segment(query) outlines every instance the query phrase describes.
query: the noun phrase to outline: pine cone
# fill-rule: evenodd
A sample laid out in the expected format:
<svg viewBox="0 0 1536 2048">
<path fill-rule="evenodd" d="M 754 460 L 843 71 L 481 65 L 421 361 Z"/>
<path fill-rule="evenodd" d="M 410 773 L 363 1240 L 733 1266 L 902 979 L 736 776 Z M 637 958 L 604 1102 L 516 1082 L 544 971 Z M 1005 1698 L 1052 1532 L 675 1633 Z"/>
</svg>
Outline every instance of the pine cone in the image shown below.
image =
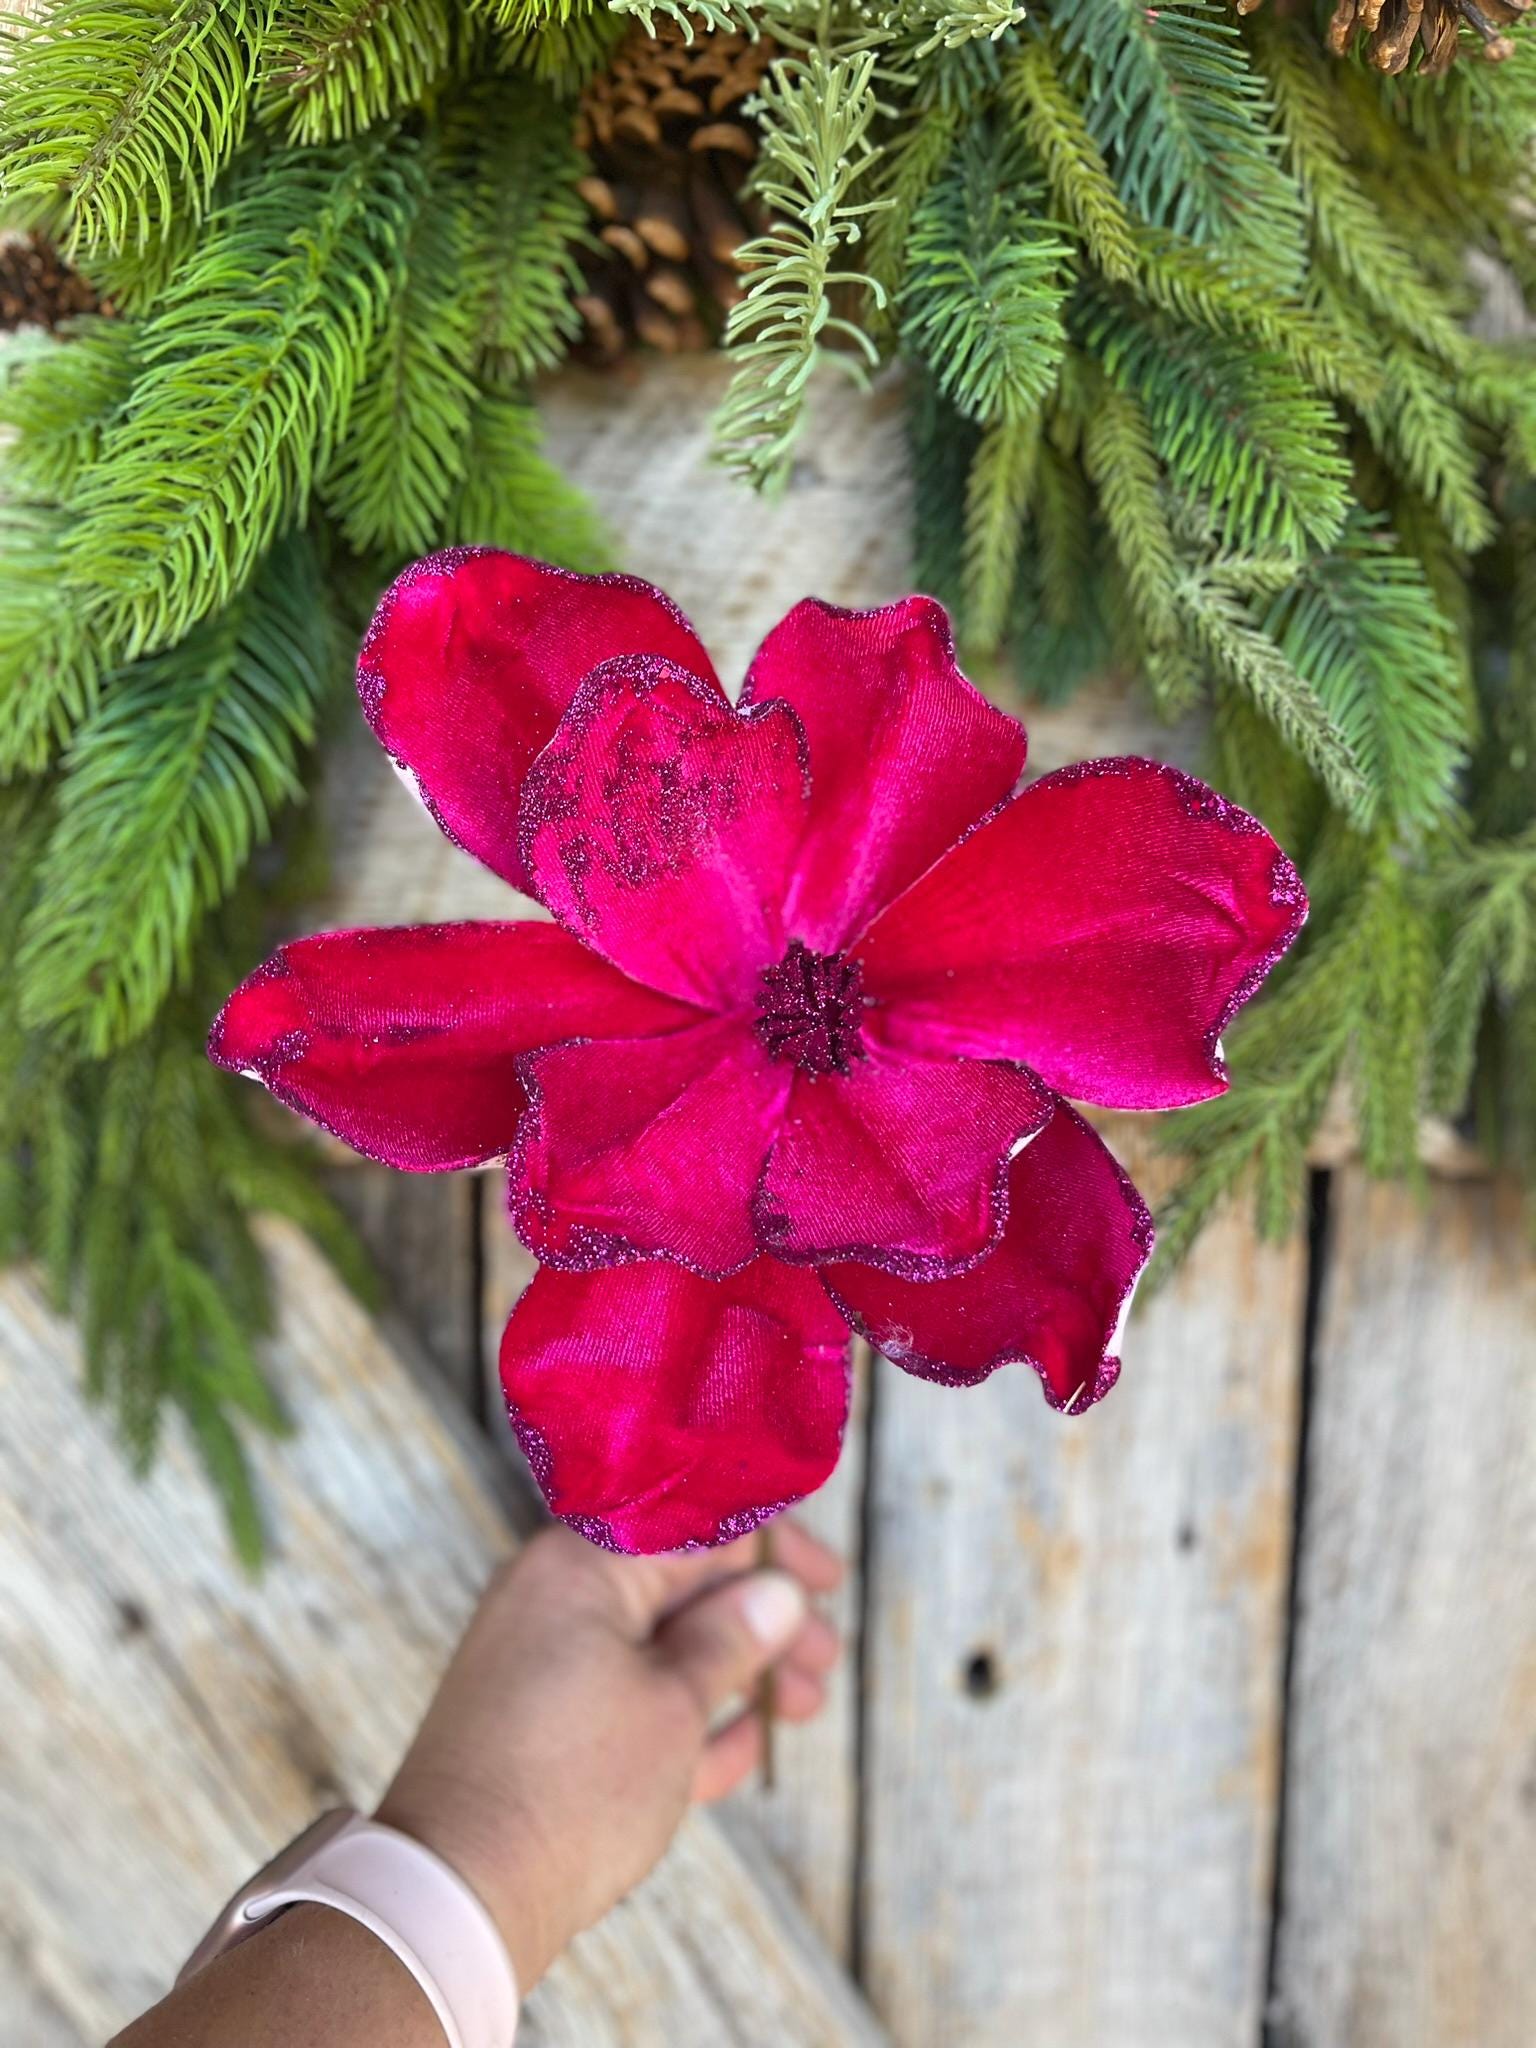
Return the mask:
<svg viewBox="0 0 1536 2048">
<path fill-rule="evenodd" d="M 637 26 L 620 45 L 608 70 L 590 83 L 579 104 L 576 137 L 593 167 L 578 186 L 592 213 L 602 250 L 583 259 L 584 287 L 576 301 L 585 321 L 587 358 L 607 365 L 619 361 L 635 340 L 668 353 L 710 346 L 742 292 L 736 257 L 738 248 L 766 225 L 761 209 L 742 193 L 746 175 L 757 154 L 756 126 L 742 110 L 777 51 L 767 36 L 754 41 L 739 33 L 696 33 L 691 43 L 678 22 L 662 21 L 653 36 Z"/>
<path fill-rule="evenodd" d="M 89 284 L 65 263 L 51 243 L 38 233 L 0 235 L 0 331 L 9 331 L 27 325 L 40 325 L 51 329 L 73 316 L 96 311 L 111 312 L 111 307 L 99 301 Z"/>
<path fill-rule="evenodd" d="M 1484 58 L 1499 63 L 1513 54 L 1514 44 L 1503 32 L 1528 12 L 1536 0 L 1337 0 L 1326 33 L 1327 46 L 1334 55 L 1344 56 L 1358 37 L 1365 37 L 1368 59 L 1375 68 L 1392 76 L 1408 70 L 1416 41 L 1420 48 L 1418 76 L 1441 76 L 1457 55 L 1460 27 L 1464 22 L 1482 38 Z M 1255 12 L 1264 0 L 1234 0 L 1240 16 Z"/>
</svg>

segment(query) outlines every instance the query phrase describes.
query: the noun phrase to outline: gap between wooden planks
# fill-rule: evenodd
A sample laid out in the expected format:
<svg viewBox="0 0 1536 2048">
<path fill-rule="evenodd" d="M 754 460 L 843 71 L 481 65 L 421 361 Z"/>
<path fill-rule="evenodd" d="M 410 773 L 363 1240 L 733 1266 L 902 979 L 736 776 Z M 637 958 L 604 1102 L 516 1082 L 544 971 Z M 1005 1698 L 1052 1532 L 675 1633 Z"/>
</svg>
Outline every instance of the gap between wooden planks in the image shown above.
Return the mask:
<svg viewBox="0 0 1536 2048">
<path fill-rule="evenodd" d="M 285 1224 L 263 1227 L 282 1302 L 274 1368 L 299 1434 L 258 1454 L 278 1555 L 256 1584 L 233 1567 L 205 1482 L 175 1435 L 150 1481 L 133 1481 L 103 1417 L 80 1400 L 78 1342 L 22 1271 L 0 1276 L 0 1581 L 6 1589 L 0 1632 L 0 1932 L 15 1982 L 0 1991 L 0 2039 L 85 2048 L 158 1996 L 195 1936 L 235 1883 L 325 1804 L 376 1797 L 430 1692 L 470 1603 L 508 1537 L 481 1443 L 382 1339 L 307 1243 Z M 755 1878 L 708 1818 L 693 1818 L 658 1873 L 563 1962 L 532 2000 L 525 2038 L 550 2048 L 877 2047 L 884 2036 L 770 1872 Z"/>
<path fill-rule="evenodd" d="M 1424 1201 L 1351 1168 L 1334 1176 L 1307 1434 L 1273 2017 L 1278 2048 L 1529 2048 L 1536 2031 L 1536 1249 L 1514 1187 L 1433 1182 Z"/>
</svg>

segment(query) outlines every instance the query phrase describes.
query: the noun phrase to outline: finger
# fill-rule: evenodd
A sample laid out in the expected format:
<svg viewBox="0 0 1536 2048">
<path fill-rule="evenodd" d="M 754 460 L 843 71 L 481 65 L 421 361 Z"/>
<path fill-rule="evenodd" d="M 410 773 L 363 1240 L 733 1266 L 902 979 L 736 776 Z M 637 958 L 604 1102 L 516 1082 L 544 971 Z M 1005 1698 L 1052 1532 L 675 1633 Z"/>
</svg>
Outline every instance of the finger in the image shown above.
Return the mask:
<svg viewBox="0 0 1536 2048">
<path fill-rule="evenodd" d="M 826 1701 L 826 1688 L 821 1676 L 789 1664 L 775 1666 L 773 1678 L 773 1710 L 775 1718 L 787 1722 L 807 1722 L 821 1711 Z"/>
<path fill-rule="evenodd" d="M 706 1746 L 695 1773 L 691 1796 L 695 1802 L 708 1803 L 734 1789 L 758 1766 L 763 1753 L 762 1724 L 757 1711 L 746 1711 L 719 1730 Z M 812 1719 L 826 1705 L 825 1689 L 818 1678 L 781 1664 L 775 1671 L 775 1717 L 781 1721 L 799 1723 Z"/>
<path fill-rule="evenodd" d="M 814 1593 L 831 1592 L 843 1581 L 845 1568 L 839 1556 L 791 1516 L 779 1517 L 751 1534 L 723 1546 L 655 1557 L 644 1561 L 659 1570 L 674 1605 L 709 1585 L 763 1564 L 792 1572 Z M 765 1559 L 761 1548 L 766 1537 L 770 1555 Z"/>
<path fill-rule="evenodd" d="M 697 1803 L 709 1803 L 721 1798 L 741 1784 L 760 1766 L 763 1753 L 762 1724 L 756 1714 L 744 1714 L 714 1736 L 701 1755 L 693 1780 L 691 1799 Z"/>
<path fill-rule="evenodd" d="M 785 1654 L 784 1663 L 817 1674 L 825 1674 L 835 1666 L 841 1654 L 842 1644 L 837 1629 L 824 1617 L 813 1610 Z"/>
<path fill-rule="evenodd" d="M 748 1572 L 757 1561 L 755 1538 L 748 1536 L 725 1545 L 682 1552 L 639 1556 L 606 1552 L 595 1553 L 625 1632 L 638 1642 L 649 1638 L 670 1614 L 708 1587 Z"/>
<path fill-rule="evenodd" d="M 761 1562 L 761 1531 L 714 1548 L 646 1556 L 631 1556 L 599 1550 L 565 1530 L 550 1530 L 537 1539 L 540 1544 L 561 1543 L 585 1552 L 585 1563 L 618 1627 L 632 1640 L 643 1641 L 675 1610 L 709 1587 L 743 1573 Z M 792 1518 L 782 1516 L 771 1524 L 772 1565 L 795 1575 L 812 1592 L 831 1592 L 841 1583 L 845 1569 L 839 1556 Z"/>
<path fill-rule="evenodd" d="M 670 1616 L 655 1633 L 656 1651 L 689 1686 L 707 1717 L 712 1717 L 732 1699 L 746 1692 L 761 1671 L 789 1648 L 807 1621 L 807 1594 L 801 1583 L 787 1571 L 756 1571 L 704 1592 Z"/>
<path fill-rule="evenodd" d="M 810 1719 L 825 1704 L 827 1689 L 825 1672 L 795 1662 L 792 1648 L 773 1668 L 774 1711 L 777 1718 L 788 1720 Z M 752 1710 L 763 1684 L 761 1677 L 750 1691 L 733 1694 L 712 1716 L 711 1732 L 716 1735 L 739 1716 Z"/>
</svg>

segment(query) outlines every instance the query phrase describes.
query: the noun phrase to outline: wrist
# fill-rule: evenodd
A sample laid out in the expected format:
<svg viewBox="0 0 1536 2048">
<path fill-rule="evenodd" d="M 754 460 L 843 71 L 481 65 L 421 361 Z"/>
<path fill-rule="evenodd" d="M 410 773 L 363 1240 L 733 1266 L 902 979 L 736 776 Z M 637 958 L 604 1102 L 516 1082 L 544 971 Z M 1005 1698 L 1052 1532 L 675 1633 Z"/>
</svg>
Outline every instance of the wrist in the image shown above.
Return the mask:
<svg viewBox="0 0 1536 2048">
<path fill-rule="evenodd" d="M 495 1924 L 510 1958 L 521 1996 L 527 1996 L 566 1944 L 558 1908 L 558 1891 L 542 1872 L 537 1831 L 530 1818 L 499 1796 L 494 1802 L 495 1818 L 489 1813 L 493 1802 L 465 1788 L 402 1777 L 388 1790 L 373 1818 L 409 1836 L 437 1855 L 475 1894 Z"/>
</svg>

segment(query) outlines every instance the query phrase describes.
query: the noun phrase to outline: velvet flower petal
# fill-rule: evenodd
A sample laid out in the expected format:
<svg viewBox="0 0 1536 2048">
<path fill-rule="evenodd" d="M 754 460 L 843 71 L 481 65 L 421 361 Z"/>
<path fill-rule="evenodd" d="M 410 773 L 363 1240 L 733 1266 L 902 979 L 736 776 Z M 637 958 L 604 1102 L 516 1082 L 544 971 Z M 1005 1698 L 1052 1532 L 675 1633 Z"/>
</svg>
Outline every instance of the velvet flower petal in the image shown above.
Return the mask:
<svg viewBox="0 0 1536 2048">
<path fill-rule="evenodd" d="M 665 658 L 693 671 L 725 701 L 706 651 L 679 610 L 655 588 L 631 576 L 584 576 L 489 548 L 459 548 L 428 557 L 408 567 L 382 596 L 363 646 L 358 667 L 358 690 L 371 727 L 393 760 L 407 774 L 446 835 L 516 887 L 528 888 L 516 840 L 521 786 L 530 762 L 550 738 L 582 679 L 603 660 L 633 652 Z"/>
<path fill-rule="evenodd" d="M 849 1400 L 848 1331 L 813 1276 L 760 1259 L 723 1283 L 704 1282 L 676 1265 L 647 1263 L 580 1275 L 541 1270 L 513 1312 L 500 1347 L 502 1381 L 512 1423 L 551 1509 L 591 1539 L 616 1550 L 647 1553 L 730 1541 L 815 1489 L 829 1476 L 838 1457 Z"/>
<path fill-rule="evenodd" d="M 1012 1151 L 1050 1118 L 1054 1100 L 1026 1070 L 1005 1063 L 964 1060 L 929 1062 L 892 1055 L 877 1043 L 843 1075 L 796 1074 L 784 1126 L 768 1160 L 754 1207 L 758 1239 L 765 1249 L 793 1263 L 857 1257 L 917 1280 L 961 1269 L 983 1255 L 1002 1229 L 1007 1203 L 1007 1162 Z"/>
<path fill-rule="evenodd" d="M 517 1232 L 539 1258 L 574 1271 L 638 1257 L 664 1256 L 715 1277 L 740 1268 L 756 1256 L 750 1202 L 789 1095 L 789 1073 L 771 1062 L 742 1020 L 723 1017 L 662 1037 L 625 1042 L 572 1043 L 530 1056 L 520 1066 L 532 1105 L 511 1163 L 510 1200 Z"/>
<path fill-rule="evenodd" d="M 1023 726 L 988 703 L 957 667 L 949 619 L 934 599 L 916 596 L 877 609 L 854 612 L 809 599 L 796 606 L 765 640 L 751 665 L 742 698 L 744 705 L 777 698 L 792 706 L 806 731 L 812 766 L 810 817 L 797 861 L 788 922 L 812 951 L 837 951 L 1017 784 L 1025 763 L 1026 743 Z"/>
<path fill-rule="evenodd" d="M 523 797 L 522 842 L 525 863 L 538 895 L 567 928 L 626 972 L 655 988 L 719 1010 L 751 1002 L 762 967 L 783 952 L 782 903 L 806 810 L 804 739 L 793 713 L 781 704 L 737 713 L 718 693 L 672 663 L 628 658 L 604 665 L 584 682 L 553 739 L 529 774 Z"/>
<path fill-rule="evenodd" d="M 1172 1108 L 1219 1094 L 1227 1084 L 1219 1035 L 1292 943 L 1306 915 L 1306 896 L 1292 863 L 1256 820 L 1191 776 L 1160 763 L 1128 758 L 1094 761 L 1044 777 L 967 837 L 875 922 L 859 946 L 866 993 L 888 1008 L 890 1035 L 935 1059 L 946 1053 L 1026 1060 L 1055 1090 L 1089 1102 L 1126 1109 Z"/>
<path fill-rule="evenodd" d="M 918 1376 L 957 1385 L 975 1384 L 1009 1361 L 1032 1365 L 1052 1406 L 1078 1413 L 1106 1394 L 1120 1373 L 1118 1347 L 1135 1285 L 1153 1246 L 1152 1222 L 1141 1198 L 1102 1142 L 1071 1108 L 1062 1103 L 1045 1129 L 1014 1158 L 1010 1171 L 1008 1222 L 1000 1244 L 982 1264 L 960 1276 L 917 1285 L 867 1265 L 838 1264 L 822 1270 L 829 1295 L 857 1331 L 887 1357 Z"/>
<path fill-rule="evenodd" d="M 208 1050 L 216 1064 L 261 1080 L 276 1098 L 370 1157 L 408 1171 L 438 1171 L 476 1165 L 509 1152 L 526 1101 L 516 1065 L 519 1054 L 575 1033 L 637 1035 L 674 1030 L 698 1013 L 629 981 L 551 924 L 466 922 L 457 924 L 326 933 L 287 943 L 232 993 L 212 1026 Z"/>
</svg>

